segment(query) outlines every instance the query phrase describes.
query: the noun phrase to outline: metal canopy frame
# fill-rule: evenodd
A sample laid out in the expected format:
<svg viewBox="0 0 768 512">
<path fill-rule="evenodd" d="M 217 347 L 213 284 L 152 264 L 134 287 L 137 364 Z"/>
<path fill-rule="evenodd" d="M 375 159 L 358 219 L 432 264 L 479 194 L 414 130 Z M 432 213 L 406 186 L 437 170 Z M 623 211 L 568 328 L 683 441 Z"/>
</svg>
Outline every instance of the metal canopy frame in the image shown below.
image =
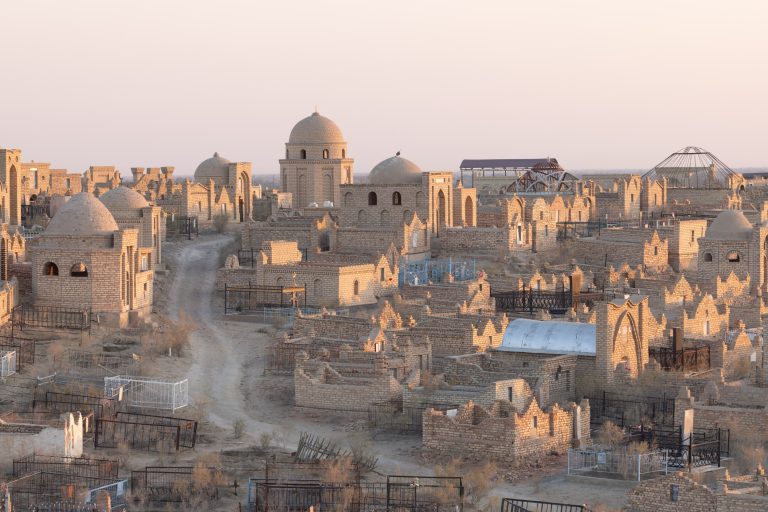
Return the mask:
<svg viewBox="0 0 768 512">
<path fill-rule="evenodd" d="M 648 178 L 655 180 L 667 177 L 669 188 L 714 189 L 728 189 L 730 179 L 738 175 L 731 168 L 714 155 L 706 150 L 698 147 L 689 146 L 673 153 L 642 176 L 643 179 Z"/>
</svg>

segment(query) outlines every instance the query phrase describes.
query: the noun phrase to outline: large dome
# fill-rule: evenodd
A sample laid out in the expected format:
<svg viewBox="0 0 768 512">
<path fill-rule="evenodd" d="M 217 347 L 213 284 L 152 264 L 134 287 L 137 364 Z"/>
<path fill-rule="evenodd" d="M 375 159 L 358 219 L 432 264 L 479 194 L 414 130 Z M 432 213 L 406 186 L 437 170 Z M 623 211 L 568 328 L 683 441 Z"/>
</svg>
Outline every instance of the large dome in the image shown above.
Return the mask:
<svg viewBox="0 0 768 512">
<path fill-rule="evenodd" d="M 108 234 L 118 230 L 118 226 L 112 215 L 104 204 L 91 194 L 84 192 L 72 196 L 67 202 L 54 216 L 49 223 L 43 235 L 91 235 Z"/>
<path fill-rule="evenodd" d="M 131 210 L 145 208 L 150 206 L 145 198 L 135 191 L 124 186 L 120 186 L 101 195 L 99 198 L 110 211 L 115 210 Z"/>
<path fill-rule="evenodd" d="M 753 226 L 740 210 L 723 210 L 714 220 L 708 228 L 706 232 L 706 238 L 718 240 L 747 240 L 751 238 L 752 230 Z"/>
<path fill-rule="evenodd" d="M 313 114 L 303 119 L 296 124 L 292 130 L 289 137 L 289 144 L 312 144 L 335 143 L 344 143 L 344 138 L 340 129 L 337 124 L 328 118 L 321 115 L 315 111 Z"/>
<path fill-rule="evenodd" d="M 413 162 L 405 158 L 396 155 L 385 160 L 376 165 L 371 171 L 368 178 L 368 182 L 372 184 L 388 185 L 397 184 L 416 184 L 421 183 L 421 168 Z"/>
<path fill-rule="evenodd" d="M 218 179 L 227 179 L 229 174 L 229 167 L 230 161 L 222 157 L 216 152 L 213 156 L 205 160 L 199 164 L 194 174 L 194 177 L 196 181 L 206 180 L 210 178 Z"/>
</svg>

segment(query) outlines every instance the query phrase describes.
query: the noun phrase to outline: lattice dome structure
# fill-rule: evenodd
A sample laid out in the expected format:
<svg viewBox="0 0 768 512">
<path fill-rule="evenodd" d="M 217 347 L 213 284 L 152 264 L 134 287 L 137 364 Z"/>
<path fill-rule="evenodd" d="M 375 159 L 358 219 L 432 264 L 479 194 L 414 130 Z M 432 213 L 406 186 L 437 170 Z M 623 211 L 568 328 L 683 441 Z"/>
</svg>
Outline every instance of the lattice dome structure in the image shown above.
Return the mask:
<svg viewBox="0 0 768 512">
<path fill-rule="evenodd" d="M 731 189 L 734 179 L 738 179 L 739 175 L 714 155 L 702 148 L 689 146 L 672 154 L 649 171 L 643 175 L 643 178 L 660 179 L 666 177 L 668 181 L 668 186 L 672 188 L 715 189 Z"/>
</svg>

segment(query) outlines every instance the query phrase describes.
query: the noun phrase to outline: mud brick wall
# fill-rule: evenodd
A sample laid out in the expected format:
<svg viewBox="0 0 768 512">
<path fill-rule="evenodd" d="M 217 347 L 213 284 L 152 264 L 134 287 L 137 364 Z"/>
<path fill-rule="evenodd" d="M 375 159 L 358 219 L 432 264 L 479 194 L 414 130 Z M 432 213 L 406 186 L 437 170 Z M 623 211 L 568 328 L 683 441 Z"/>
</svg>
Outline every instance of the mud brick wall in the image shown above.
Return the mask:
<svg viewBox="0 0 768 512">
<path fill-rule="evenodd" d="M 305 333 L 314 332 L 316 336 L 328 338 L 357 341 L 368 336 L 371 332 L 373 328 L 370 319 L 335 316 L 297 316 L 294 321 L 294 332 L 299 333 Z"/>
<path fill-rule="evenodd" d="M 516 237 L 514 229 L 510 227 L 502 227 L 498 228 L 490 227 L 456 227 L 454 228 L 445 228 L 440 238 L 440 245 L 443 250 L 456 252 L 465 251 L 473 251 L 497 252 L 501 249 L 509 249 L 513 247 L 516 241 Z"/>
<path fill-rule="evenodd" d="M 402 392 L 402 387 L 395 378 L 388 373 L 375 375 L 370 378 L 346 378 L 333 371 L 327 364 L 321 371 L 321 376 L 311 376 L 304 368 L 298 367 L 294 370 L 295 406 L 344 411 L 367 411 L 372 404 L 376 402 L 392 400 L 401 396 Z"/>
</svg>

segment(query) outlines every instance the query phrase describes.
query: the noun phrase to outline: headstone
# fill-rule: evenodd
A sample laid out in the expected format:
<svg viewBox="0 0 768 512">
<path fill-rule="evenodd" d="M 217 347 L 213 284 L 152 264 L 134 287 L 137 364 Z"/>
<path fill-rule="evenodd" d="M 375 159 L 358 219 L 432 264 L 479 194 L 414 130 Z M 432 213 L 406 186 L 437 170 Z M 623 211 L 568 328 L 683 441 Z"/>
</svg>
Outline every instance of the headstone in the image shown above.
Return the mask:
<svg viewBox="0 0 768 512">
<path fill-rule="evenodd" d="M 694 417 L 694 409 L 686 409 L 684 412 L 682 428 L 682 441 L 684 445 L 689 445 L 693 429 Z"/>
</svg>

